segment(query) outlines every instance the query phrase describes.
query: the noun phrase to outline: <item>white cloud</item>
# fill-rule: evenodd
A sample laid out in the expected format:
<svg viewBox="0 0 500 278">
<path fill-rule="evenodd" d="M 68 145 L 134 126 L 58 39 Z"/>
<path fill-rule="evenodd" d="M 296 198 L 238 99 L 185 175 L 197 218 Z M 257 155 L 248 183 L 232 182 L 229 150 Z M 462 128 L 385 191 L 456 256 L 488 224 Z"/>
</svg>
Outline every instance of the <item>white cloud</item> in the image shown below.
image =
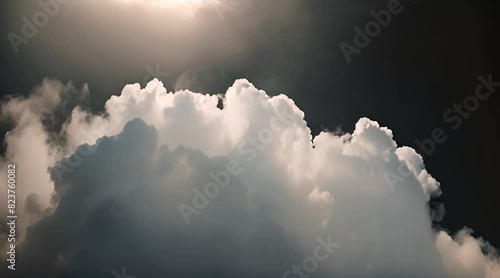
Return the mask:
<svg viewBox="0 0 500 278">
<path fill-rule="evenodd" d="M 495 253 L 495 249 L 483 240 L 472 237 L 470 229 L 463 229 L 453 238 L 445 232 L 440 231 L 437 235 L 436 245 L 443 259 L 444 264 L 449 273 L 455 277 L 481 277 L 496 278 L 500 277 L 500 262 Z"/>
<path fill-rule="evenodd" d="M 70 118 L 57 128 L 49 128 L 46 119 L 60 108 L 74 88 L 50 80 L 28 99 L 12 99 L 3 106 L 2 115 L 11 115 L 17 125 L 7 138 L 7 161 L 15 161 L 20 169 L 29 168 L 29 172 L 20 173 L 19 187 L 24 188 L 20 199 L 34 193 L 41 195 L 43 208 L 51 208 L 46 199 L 53 193 L 55 203 L 52 212 L 32 226 L 20 251 L 30 268 L 42 271 L 64 271 L 70 275 L 85 270 L 92 276 L 124 265 L 130 275 L 149 277 L 181 276 L 186 277 L 228 276 L 251 277 L 279 277 L 294 264 L 300 264 L 317 246 L 317 237 L 330 238 L 341 246 L 314 273 L 320 277 L 498 277 L 498 262 L 490 246 L 486 254 L 480 250 L 486 243 L 471 236 L 466 230 L 453 239 L 447 233 L 433 231 L 427 203 L 431 196 L 440 194 L 439 184 L 425 169 L 422 158 L 411 148 L 397 146 L 392 131 L 367 118 L 360 118 L 352 134 L 336 135 L 324 132 L 313 138 L 301 110 L 285 95 L 271 97 L 244 79 L 236 81 L 223 97 L 224 109 L 217 108 L 219 97 L 183 91 L 169 94 L 158 80 L 153 80 L 143 89 L 137 84 L 125 86 L 120 96 L 111 97 L 105 104 L 106 114 L 93 116 L 77 105 L 72 111 Z M 195 191 L 203 192 L 205 185 L 216 182 L 211 173 L 220 173 L 234 162 L 242 171 L 229 176 L 228 184 L 211 197 L 196 197 Z M 407 168 L 408 176 L 392 190 L 386 179 L 386 172 L 398 173 L 402 165 Z M 179 210 L 180 203 L 193 206 L 193 197 L 204 205 L 189 217 L 189 226 Z M 43 182 L 33 183 L 29 177 L 35 177 Z M 31 147 L 27 147 L 27 138 L 33 138 Z M 46 168 L 52 168 L 51 177 Z"/>
</svg>

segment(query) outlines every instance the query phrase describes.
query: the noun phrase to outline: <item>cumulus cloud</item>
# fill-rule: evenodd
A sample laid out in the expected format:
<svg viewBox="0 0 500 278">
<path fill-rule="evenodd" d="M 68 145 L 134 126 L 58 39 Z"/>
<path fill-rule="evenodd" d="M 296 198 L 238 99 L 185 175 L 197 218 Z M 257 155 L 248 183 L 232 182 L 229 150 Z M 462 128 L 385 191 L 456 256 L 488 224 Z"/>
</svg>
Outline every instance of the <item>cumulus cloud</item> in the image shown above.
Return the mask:
<svg viewBox="0 0 500 278">
<path fill-rule="evenodd" d="M 438 182 L 426 171 L 422 158 L 411 148 L 397 146 L 391 130 L 367 118 L 360 119 L 352 133 L 336 134 L 324 132 L 313 138 L 301 111 L 287 95 L 270 96 L 242 78 L 236 81 L 223 96 L 201 94 L 188 91 L 168 92 L 160 81 L 154 79 L 144 89 L 138 84 L 126 85 L 120 95 L 111 97 L 105 104 L 105 113 L 94 115 L 72 100 L 84 101 L 89 91 L 47 80 L 27 99 L 13 98 L 2 105 L 2 115 L 15 123 L 15 128 L 7 136 L 7 154 L 2 164 L 16 162 L 24 172 L 19 172 L 20 197 L 25 209 L 19 218 L 28 219 L 26 234 L 18 250 L 24 264 L 19 266 L 19 273 L 55 273 L 71 277 L 111 277 L 110 270 L 126 267 L 128 274 L 140 277 L 302 277 L 313 273 L 318 277 L 500 277 L 495 249 L 465 229 L 453 238 L 444 231 L 433 231 L 431 214 L 442 218 L 444 208 L 431 212 L 428 203 L 431 197 L 441 194 Z M 64 114 L 69 114 L 66 121 L 46 120 Z M 399 175 L 396 184 L 386 177 Z"/>
<path fill-rule="evenodd" d="M 471 236 L 472 230 L 465 228 L 453 238 L 445 232 L 442 231 L 437 234 L 436 245 L 443 259 L 444 265 L 450 274 L 455 277 L 484 277 L 493 278 L 500 277 L 500 263 L 497 252 L 494 248 L 481 238 L 477 239 Z"/>
</svg>

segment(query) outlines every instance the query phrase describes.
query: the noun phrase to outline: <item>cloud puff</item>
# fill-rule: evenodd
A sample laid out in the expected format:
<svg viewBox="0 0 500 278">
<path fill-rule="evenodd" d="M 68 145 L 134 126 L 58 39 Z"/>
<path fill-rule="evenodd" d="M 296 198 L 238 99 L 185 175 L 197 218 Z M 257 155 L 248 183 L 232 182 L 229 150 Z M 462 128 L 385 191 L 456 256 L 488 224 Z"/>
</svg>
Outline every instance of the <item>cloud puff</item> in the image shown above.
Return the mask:
<svg viewBox="0 0 500 278">
<path fill-rule="evenodd" d="M 161 82 L 153 80 L 144 89 L 137 84 L 125 86 L 120 95 L 111 97 L 105 104 L 105 114 L 95 115 L 76 105 L 62 105 L 65 99 L 78 99 L 88 94 L 86 87 L 78 94 L 71 85 L 64 86 L 54 81 L 45 81 L 41 91 L 26 99 L 14 98 L 3 105 L 2 113 L 14 119 L 15 131 L 7 136 L 7 162 L 15 161 L 20 169 L 30 167 L 30 171 L 20 172 L 19 187 L 25 188 L 20 197 L 26 206 L 21 215 L 34 215 L 18 252 L 23 261 L 20 273 L 56 273 L 70 277 L 111 277 L 111 270 L 126 267 L 128 274 L 140 277 L 304 277 L 311 274 L 323 277 L 499 277 L 498 262 L 494 249 L 481 239 L 475 239 L 467 229 L 452 238 L 445 231 L 433 231 L 428 202 L 431 197 L 440 194 L 439 184 L 425 169 L 422 158 L 411 148 L 397 146 L 391 130 L 367 118 L 360 119 L 352 133 L 336 134 L 324 132 L 313 138 L 301 110 L 285 95 L 271 97 L 244 79 L 235 82 L 223 96 L 197 94 L 189 91 L 167 92 Z M 49 124 L 44 120 L 57 111 L 66 111 L 71 116 L 63 123 Z M 36 175 L 46 182 L 35 185 L 29 182 L 29 175 Z M 35 110 L 24 125 L 21 111 Z M 23 147 L 28 133 L 37 147 Z M 35 167 L 30 166 L 30 158 L 36 154 L 39 159 Z M 37 110 L 31 106 L 47 102 Z"/>
<path fill-rule="evenodd" d="M 500 263 L 497 252 L 495 249 L 482 239 L 477 239 L 471 236 L 472 230 L 465 228 L 457 234 L 454 238 L 442 231 L 437 234 L 436 245 L 442 257 L 444 265 L 452 277 L 482 277 L 495 278 L 500 277 Z"/>
</svg>

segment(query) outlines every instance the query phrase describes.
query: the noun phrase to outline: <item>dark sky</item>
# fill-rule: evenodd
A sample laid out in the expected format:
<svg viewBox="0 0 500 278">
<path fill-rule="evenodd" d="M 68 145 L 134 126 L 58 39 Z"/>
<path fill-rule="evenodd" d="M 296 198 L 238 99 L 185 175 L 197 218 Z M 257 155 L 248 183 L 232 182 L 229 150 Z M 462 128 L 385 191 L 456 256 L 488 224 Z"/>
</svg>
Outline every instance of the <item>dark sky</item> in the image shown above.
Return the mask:
<svg viewBox="0 0 500 278">
<path fill-rule="evenodd" d="M 108 31 L 118 27 L 112 25 L 127 19 L 110 14 L 109 18 L 98 15 L 79 16 L 69 13 L 55 19 L 15 55 L 6 34 L 21 28 L 20 11 L 15 7 L 20 0 L 7 0 L 0 3 L 2 39 L 0 45 L 2 75 L 0 81 L 1 95 L 16 93 L 25 95 L 45 77 L 57 78 L 65 82 L 72 80 L 77 87 L 88 82 L 91 93 L 91 109 L 99 112 L 110 95 L 118 94 L 126 83 L 142 82 L 148 65 L 154 68 L 158 65 L 170 75 L 162 79 L 169 90 L 182 87 L 214 93 L 223 91 L 237 78 L 245 77 L 272 96 L 283 92 L 291 97 L 305 113 L 307 122 L 315 135 L 324 129 L 351 132 L 358 119 L 366 116 L 393 130 L 397 143 L 418 148 L 414 141 L 429 138 L 436 127 L 444 129 L 449 139 L 436 146 L 436 151 L 425 159 L 427 169 L 441 184 L 443 194 L 440 200 L 445 203 L 447 213 L 441 225 L 454 232 L 466 225 L 495 246 L 500 246 L 498 215 L 500 190 L 496 168 L 500 157 L 498 113 L 499 95 L 493 94 L 455 131 L 443 119 L 443 113 L 472 94 L 479 83 L 477 77 L 492 74 L 494 80 L 500 81 L 498 62 L 498 26 L 495 21 L 498 11 L 488 1 L 470 1 L 466 4 L 456 1 L 402 1 L 404 8 L 359 55 L 352 55 L 352 63 L 347 63 L 339 47 L 342 41 L 352 44 L 355 26 L 363 27 L 372 17 L 369 10 L 383 8 L 388 1 L 254 1 L 246 8 L 228 15 L 223 22 L 214 23 L 203 36 L 203 40 L 177 35 L 141 52 L 118 36 L 111 36 Z M 158 55 L 171 45 L 192 43 L 197 45 L 172 54 Z M 146 44 L 157 44 L 154 36 L 149 38 L 140 30 L 125 30 Z M 255 22 L 239 20 L 239 12 L 256 13 Z M 291 9 L 294 14 L 285 20 L 279 14 L 281 9 Z M 77 28 L 84 25 L 98 26 L 105 27 L 89 31 Z M 36 8 L 36 1 L 24 1 L 27 10 Z M 107 48 L 122 45 L 120 56 Z M 209 11 L 199 10 L 204 17 L 215 16 Z M 79 59 L 71 59 L 71 55 L 80 55 Z M 231 32 L 239 28 L 246 32 Z"/>
</svg>

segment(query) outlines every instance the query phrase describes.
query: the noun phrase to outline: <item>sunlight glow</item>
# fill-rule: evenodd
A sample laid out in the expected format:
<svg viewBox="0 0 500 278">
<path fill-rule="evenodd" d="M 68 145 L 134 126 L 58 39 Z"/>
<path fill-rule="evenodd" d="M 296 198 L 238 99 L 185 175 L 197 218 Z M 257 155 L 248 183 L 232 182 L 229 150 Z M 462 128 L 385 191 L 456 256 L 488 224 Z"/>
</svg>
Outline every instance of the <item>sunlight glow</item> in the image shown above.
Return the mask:
<svg viewBox="0 0 500 278">
<path fill-rule="evenodd" d="M 141 4 L 162 8 L 172 9 L 176 9 L 179 13 L 179 14 L 184 15 L 188 17 L 193 17 L 196 13 L 198 9 L 209 2 L 211 0 L 109 0 L 113 1 L 130 4 Z"/>
<path fill-rule="evenodd" d="M 193 6 L 200 5 L 205 1 L 203 0 L 115 0 L 120 2 L 129 3 L 141 3 L 153 5 L 164 6 Z"/>
</svg>

